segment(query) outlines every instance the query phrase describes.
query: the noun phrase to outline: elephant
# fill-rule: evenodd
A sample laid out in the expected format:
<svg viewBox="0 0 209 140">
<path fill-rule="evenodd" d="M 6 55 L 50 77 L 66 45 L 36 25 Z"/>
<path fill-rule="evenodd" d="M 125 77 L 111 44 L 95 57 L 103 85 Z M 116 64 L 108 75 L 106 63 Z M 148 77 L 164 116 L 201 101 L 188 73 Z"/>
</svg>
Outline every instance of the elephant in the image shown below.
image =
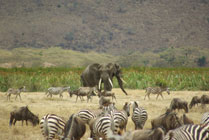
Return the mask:
<svg viewBox="0 0 209 140">
<path fill-rule="evenodd" d="M 116 77 L 119 85 L 123 92 L 127 95 L 128 95 L 124 88 L 123 87 L 123 83 L 125 82 L 122 78 L 122 73 L 121 69 L 119 65 L 114 63 L 102 64 L 95 63 L 88 65 L 84 71 L 82 72 L 81 77 L 81 82 L 84 87 L 94 87 L 96 86 L 101 92 L 101 88 L 102 82 L 104 85 L 104 91 L 111 91 L 113 87 L 113 85 L 112 81 L 114 76 Z"/>
</svg>

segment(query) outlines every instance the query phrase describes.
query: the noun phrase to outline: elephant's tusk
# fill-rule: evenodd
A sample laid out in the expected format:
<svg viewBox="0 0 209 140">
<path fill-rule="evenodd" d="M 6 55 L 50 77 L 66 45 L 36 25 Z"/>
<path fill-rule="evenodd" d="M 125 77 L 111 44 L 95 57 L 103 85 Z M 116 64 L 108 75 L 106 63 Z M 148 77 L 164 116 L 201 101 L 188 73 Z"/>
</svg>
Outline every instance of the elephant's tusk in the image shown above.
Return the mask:
<svg viewBox="0 0 209 140">
<path fill-rule="evenodd" d="M 108 78 L 109 81 L 113 89 L 113 84 L 110 78 Z"/>
<path fill-rule="evenodd" d="M 127 82 L 121 78 L 122 82 L 126 84 L 127 84 Z"/>
<path fill-rule="evenodd" d="M 102 79 L 100 78 L 98 88 L 100 91 L 101 87 L 101 83 Z"/>
</svg>

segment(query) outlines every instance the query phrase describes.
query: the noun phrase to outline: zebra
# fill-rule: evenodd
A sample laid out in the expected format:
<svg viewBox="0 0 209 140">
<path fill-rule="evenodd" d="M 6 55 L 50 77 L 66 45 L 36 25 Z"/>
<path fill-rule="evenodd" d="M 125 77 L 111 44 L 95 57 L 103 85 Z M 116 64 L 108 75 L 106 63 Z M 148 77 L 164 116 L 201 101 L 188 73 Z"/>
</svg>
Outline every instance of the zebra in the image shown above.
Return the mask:
<svg viewBox="0 0 209 140">
<path fill-rule="evenodd" d="M 139 107 L 136 101 L 135 100 L 133 104 L 133 108 L 132 121 L 134 122 L 135 126 L 135 130 L 139 129 L 143 129 L 145 122 L 147 121 L 148 115 L 147 111 L 142 107 Z"/>
<path fill-rule="evenodd" d="M 204 113 L 201 119 L 200 125 L 201 124 L 205 124 L 209 125 L 209 112 L 205 112 L 207 113 Z"/>
<path fill-rule="evenodd" d="M 145 101 L 147 95 L 150 100 L 150 94 L 152 93 L 153 94 L 157 94 L 156 100 L 157 100 L 159 95 L 161 95 L 162 99 L 163 97 L 162 92 L 166 91 L 168 94 L 169 96 L 170 93 L 169 88 L 165 87 L 167 88 L 159 87 L 150 87 L 146 88 L 146 92 L 145 90 L 146 95 L 145 95 L 144 99 Z"/>
<path fill-rule="evenodd" d="M 15 99 L 16 101 L 18 95 L 21 101 L 22 100 L 20 94 L 22 92 L 26 90 L 24 85 L 23 87 L 21 87 L 18 89 L 13 88 L 9 88 L 7 92 L 7 100 L 10 100 L 11 93 L 12 94 L 16 95 Z"/>
<path fill-rule="evenodd" d="M 56 137 L 54 136 L 62 137 L 63 133 L 64 133 L 65 121 L 60 117 L 54 114 L 48 114 L 46 115 L 41 119 L 40 124 L 40 128 L 44 137 L 48 140 L 52 140 L 52 139 Z"/>
<path fill-rule="evenodd" d="M 173 130 L 170 130 L 166 135 L 164 138 L 164 140 L 208 140 L 209 138 L 209 125 L 197 125 L 199 124 L 194 125 L 190 124 L 191 125 L 184 125 L 180 127 Z"/>
<path fill-rule="evenodd" d="M 105 116 L 98 117 L 90 121 L 90 124 L 89 124 L 91 132 L 91 136 L 89 136 L 95 140 L 99 140 L 97 139 L 101 138 L 106 140 L 107 138 L 108 132 L 111 131 L 114 133 L 112 134 L 116 134 L 118 133 L 119 123 L 119 122 L 112 113 L 110 114 L 109 114 Z"/>
<path fill-rule="evenodd" d="M 48 98 L 49 95 L 52 99 L 52 93 L 54 95 L 58 95 L 58 93 L 60 97 L 63 97 L 62 93 L 65 91 L 69 91 L 70 89 L 70 87 L 52 87 L 48 88 L 48 89 L 45 94 L 46 94 Z"/>
<path fill-rule="evenodd" d="M 119 124 L 119 129 L 120 129 L 118 133 L 120 135 L 122 134 L 123 130 L 126 131 L 126 127 L 128 120 L 129 115 L 130 117 L 130 106 L 131 104 L 127 102 L 125 102 L 125 103 L 122 110 L 120 111 L 116 109 L 115 108 L 112 112 L 114 116 L 114 118 L 118 120 Z"/>
<path fill-rule="evenodd" d="M 77 113 L 77 117 L 78 115 L 83 121 L 84 122 L 87 124 L 89 124 L 89 122 L 93 119 L 97 118 L 98 114 L 99 114 L 103 111 L 101 110 L 94 111 L 87 109 L 85 109 L 80 111 Z"/>
</svg>

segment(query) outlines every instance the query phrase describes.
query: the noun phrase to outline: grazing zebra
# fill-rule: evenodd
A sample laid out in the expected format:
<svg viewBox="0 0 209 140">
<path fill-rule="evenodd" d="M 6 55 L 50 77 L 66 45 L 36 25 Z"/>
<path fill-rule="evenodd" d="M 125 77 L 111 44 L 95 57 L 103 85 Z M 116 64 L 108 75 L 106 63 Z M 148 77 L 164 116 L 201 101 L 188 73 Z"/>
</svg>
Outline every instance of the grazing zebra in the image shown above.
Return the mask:
<svg viewBox="0 0 209 140">
<path fill-rule="evenodd" d="M 158 97 L 160 94 L 163 99 L 162 92 L 166 91 L 168 94 L 169 96 L 170 93 L 169 88 L 157 87 L 150 87 L 146 88 L 146 92 L 145 90 L 146 95 L 145 95 L 144 99 L 145 101 L 147 95 L 150 100 L 150 94 L 152 93 L 153 94 L 157 94 L 156 100 L 157 98 L 158 100 Z"/>
<path fill-rule="evenodd" d="M 124 105 L 122 110 L 120 111 L 119 111 L 116 109 L 115 108 L 112 112 L 114 116 L 114 118 L 118 120 L 119 124 L 119 130 L 120 128 L 119 133 L 121 135 L 124 129 L 126 132 L 126 127 L 128 120 L 129 115 L 130 117 L 130 105 L 127 101 Z"/>
<path fill-rule="evenodd" d="M 209 112 L 205 112 L 207 113 L 204 113 L 201 119 L 201 123 L 199 124 L 205 124 L 209 125 Z"/>
<path fill-rule="evenodd" d="M 61 118 L 58 116 L 54 114 L 48 114 L 46 115 L 42 118 L 40 122 L 40 126 L 43 136 L 48 140 L 52 140 L 52 139 L 56 137 L 54 136 L 62 137 L 63 133 L 64 133 L 65 121 Z"/>
<path fill-rule="evenodd" d="M 209 138 L 209 125 L 184 125 L 180 127 L 173 130 L 170 130 L 166 135 L 164 139 L 165 140 L 208 140 Z"/>
<path fill-rule="evenodd" d="M 21 101 L 22 100 L 20 94 L 22 92 L 26 90 L 24 85 L 23 87 L 22 87 L 18 89 L 13 88 L 9 88 L 7 92 L 7 100 L 10 100 L 11 93 L 12 94 L 16 95 L 15 99 L 16 101 L 18 95 Z"/>
<path fill-rule="evenodd" d="M 50 96 L 52 99 L 52 95 L 58 95 L 58 93 L 60 97 L 63 97 L 62 93 L 65 91 L 69 91 L 70 89 L 70 87 L 52 87 L 48 88 L 48 89 L 46 93 L 44 93 L 48 96 L 46 97 Z"/>
<path fill-rule="evenodd" d="M 108 131 L 110 131 L 110 130 L 115 134 L 119 133 L 118 132 L 119 123 L 117 119 L 115 119 L 114 115 L 110 114 L 106 115 L 108 116 L 97 117 L 96 119 L 91 120 L 89 126 L 90 126 L 91 134 L 91 138 L 95 139 L 93 140 L 97 140 L 101 137 L 103 139 L 107 140 Z"/>
<path fill-rule="evenodd" d="M 133 109 L 132 120 L 134 122 L 135 126 L 135 130 L 139 129 L 143 129 L 144 125 L 147 120 L 148 116 L 147 112 L 143 107 L 139 107 L 137 103 L 137 102 L 134 101 L 133 105 Z"/>
</svg>

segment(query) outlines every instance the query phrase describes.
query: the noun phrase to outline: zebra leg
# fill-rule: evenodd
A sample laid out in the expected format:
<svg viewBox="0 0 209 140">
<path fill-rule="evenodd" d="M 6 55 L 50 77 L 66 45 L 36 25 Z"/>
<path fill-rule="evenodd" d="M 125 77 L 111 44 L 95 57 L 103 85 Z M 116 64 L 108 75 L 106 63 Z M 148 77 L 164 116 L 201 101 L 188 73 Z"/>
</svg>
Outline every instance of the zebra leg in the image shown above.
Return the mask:
<svg viewBox="0 0 209 140">
<path fill-rule="evenodd" d="M 160 94 L 162 98 L 163 100 L 164 98 L 162 94 L 161 92 Z"/>
<path fill-rule="evenodd" d="M 18 95 L 16 95 L 15 100 L 16 100 Z"/>
<path fill-rule="evenodd" d="M 145 101 L 147 95 L 147 93 L 144 98 Z"/>
<path fill-rule="evenodd" d="M 19 95 L 20 100 L 22 100 L 20 94 Z"/>
</svg>

